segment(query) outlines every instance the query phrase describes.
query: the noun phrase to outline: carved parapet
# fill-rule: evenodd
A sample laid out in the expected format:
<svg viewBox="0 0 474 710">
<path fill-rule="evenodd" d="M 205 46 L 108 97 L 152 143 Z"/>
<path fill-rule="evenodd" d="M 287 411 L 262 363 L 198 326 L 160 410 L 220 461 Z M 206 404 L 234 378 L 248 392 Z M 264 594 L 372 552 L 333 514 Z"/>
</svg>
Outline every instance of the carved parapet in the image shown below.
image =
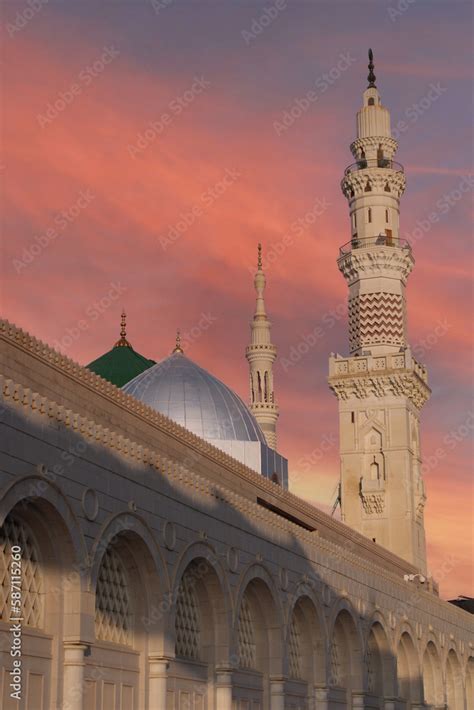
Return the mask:
<svg viewBox="0 0 474 710">
<path fill-rule="evenodd" d="M 361 399 L 372 396 L 383 397 L 388 395 L 403 396 L 409 398 L 419 410 L 424 405 L 431 393 L 428 382 L 426 369 L 413 358 L 409 349 L 404 352 L 379 356 L 371 355 L 345 358 L 332 355 L 329 362 L 329 386 L 338 398 L 342 400 L 353 398 Z"/>
<path fill-rule="evenodd" d="M 348 200 L 366 195 L 369 186 L 371 194 L 378 193 L 385 194 L 389 192 L 398 199 L 403 195 L 406 185 L 406 179 L 404 174 L 401 170 L 397 170 L 384 168 L 371 167 L 366 169 L 361 169 L 350 172 L 346 172 L 341 182 L 341 189 L 344 195 Z"/>
<path fill-rule="evenodd" d="M 380 244 L 372 243 L 366 247 L 362 246 L 342 254 L 338 259 L 337 263 L 339 269 L 349 285 L 364 277 L 375 276 L 379 277 L 400 278 L 405 285 L 415 263 L 411 250 L 408 246 L 403 246 Z"/>
</svg>

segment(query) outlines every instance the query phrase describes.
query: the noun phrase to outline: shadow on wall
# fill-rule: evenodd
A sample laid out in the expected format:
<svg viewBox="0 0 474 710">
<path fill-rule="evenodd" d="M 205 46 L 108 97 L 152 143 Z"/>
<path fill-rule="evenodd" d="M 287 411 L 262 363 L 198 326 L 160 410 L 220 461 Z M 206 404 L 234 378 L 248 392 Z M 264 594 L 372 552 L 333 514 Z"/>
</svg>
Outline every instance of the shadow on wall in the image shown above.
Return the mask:
<svg viewBox="0 0 474 710">
<path fill-rule="evenodd" d="M 380 599 L 371 587 L 363 588 L 369 598 L 351 600 L 351 592 L 358 584 L 350 580 L 345 594 L 333 588 L 308 561 L 307 545 L 296 526 L 281 520 L 281 528 L 273 527 L 272 539 L 248 502 L 243 512 L 219 490 L 208 492 L 183 485 L 150 467 L 119 457 L 59 424 L 43 427 L 7 408 L 1 413 L 6 445 L 0 481 L 1 550 L 3 555 L 2 664 L 7 672 L 12 669 L 11 639 L 6 622 L 14 602 L 8 587 L 12 556 L 21 547 L 23 570 L 23 679 L 29 678 L 25 705 L 11 698 L 4 679 L 3 709 L 55 707 L 63 710 L 124 708 L 138 710 L 209 710 L 283 708 L 282 693 L 286 693 L 286 707 L 309 710 L 322 707 L 380 707 L 427 704 L 464 710 L 465 691 L 472 698 L 474 658 L 463 668 L 455 643 L 430 631 L 421 636 L 409 619 L 420 598 L 416 590 L 408 601 L 396 601 L 388 615 L 377 609 Z M 334 556 L 333 570 L 342 569 L 343 554 L 354 551 L 351 541 Z M 38 459 L 46 464 L 38 474 Z"/>
</svg>

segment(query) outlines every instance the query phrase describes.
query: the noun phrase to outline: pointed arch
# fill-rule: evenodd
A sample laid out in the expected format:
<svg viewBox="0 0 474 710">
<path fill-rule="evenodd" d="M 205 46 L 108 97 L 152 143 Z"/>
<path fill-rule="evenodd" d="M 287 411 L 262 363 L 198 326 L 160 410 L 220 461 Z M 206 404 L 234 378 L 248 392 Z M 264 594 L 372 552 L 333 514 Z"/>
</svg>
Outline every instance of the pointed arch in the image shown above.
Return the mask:
<svg viewBox="0 0 474 710">
<path fill-rule="evenodd" d="M 172 603 L 167 634 L 173 641 L 172 656 L 177 651 L 183 650 L 186 644 L 177 647 L 178 636 L 185 640 L 187 636 L 191 637 L 193 631 L 199 637 L 195 660 L 200 660 L 209 665 L 210 672 L 217 661 L 224 662 L 230 658 L 230 631 L 232 620 L 232 601 L 227 576 L 219 560 L 218 554 L 210 544 L 200 541 L 191 544 L 183 551 L 177 563 L 173 577 L 171 597 Z M 191 659 L 190 655 L 177 653 L 183 657 Z M 187 616 L 187 620 L 180 616 L 182 611 Z"/>
<path fill-rule="evenodd" d="M 464 706 L 464 694 L 463 681 L 461 667 L 457 653 L 455 649 L 451 648 L 447 654 L 446 663 L 446 700 L 448 710 L 463 710 Z"/>
<path fill-rule="evenodd" d="M 424 651 L 422 661 L 423 685 L 424 701 L 430 705 L 440 706 L 444 703 L 443 672 L 439 653 L 434 640 L 429 640 Z"/>
<path fill-rule="evenodd" d="M 373 620 L 369 628 L 366 647 L 367 690 L 380 698 L 396 695 L 396 660 L 391 645 L 386 625 L 382 617 L 377 615 Z"/>
<path fill-rule="evenodd" d="M 327 635 L 325 626 L 324 615 L 312 591 L 301 587 L 293 599 L 289 611 L 286 635 L 287 641 L 285 645 L 289 652 L 291 649 L 293 658 L 288 657 L 289 676 L 306 681 L 309 689 L 318 684 L 323 684 L 326 678 L 327 660 L 326 654 L 327 644 Z M 297 654 L 300 661 L 295 662 Z M 295 634 L 297 638 L 297 646 L 295 642 Z"/>
<path fill-rule="evenodd" d="M 270 704 L 270 675 L 281 676 L 283 671 L 283 615 L 280 598 L 270 572 L 261 563 L 256 563 L 247 568 L 241 578 L 236 598 L 234 631 L 236 664 L 242 669 L 255 674 L 254 682 L 260 689 L 259 701 L 266 707 Z"/>
<path fill-rule="evenodd" d="M 333 623 L 331 627 L 328 681 L 329 686 L 344 688 L 347 692 L 347 701 L 350 702 L 350 694 L 352 690 L 363 688 L 363 641 L 360 627 L 358 623 L 357 616 L 348 601 L 342 600 L 337 605 L 333 613 Z"/>
<path fill-rule="evenodd" d="M 398 691 L 399 696 L 408 702 L 421 702 L 422 698 L 422 689 L 421 674 L 418 655 L 416 649 L 416 645 L 413 639 L 414 637 L 407 623 L 401 631 L 397 647 L 397 669 Z"/>
<path fill-rule="evenodd" d="M 166 566 L 153 534 L 145 520 L 139 514 L 122 512 L 107 519 L 102 526 L 93 544 L 91 551 L 92 561 L 89 580 L 89 587 L 96 595 L 96 610 L 99 615 L 97 594 L 99 579 L 102 574 L 102 582 L 108 578 L 107 568 L 121 569 L 121 573 L 117 572 L 116 579 L 128 580 L 131 608 L 130 613 L 133 617 L 134 632 L 142 639 L 138 645 L 143 652 L 146 644 L 148 652 L 163 653 L 167 650 L 164 624 L 164 610 L 168 608 L 169 586 L 169 579 Z M 107 552 L 108 559 L 103 559 Z"/>
</svg>

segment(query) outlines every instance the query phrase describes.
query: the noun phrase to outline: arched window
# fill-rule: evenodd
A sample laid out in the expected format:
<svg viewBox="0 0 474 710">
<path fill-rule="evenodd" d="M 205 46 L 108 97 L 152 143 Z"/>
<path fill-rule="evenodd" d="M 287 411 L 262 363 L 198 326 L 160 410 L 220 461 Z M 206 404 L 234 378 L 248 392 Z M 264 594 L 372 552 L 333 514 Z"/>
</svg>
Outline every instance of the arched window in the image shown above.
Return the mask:
<svg viewBox="0 0 474 710">
<path fill-rule="evenodd" d="M 16 590 L 13 577 L 19 576 L 19 586 L 21 590 L 21 606 L 19 615 L 22 619 L 22 624 L 33 627 L 40 628 L 43 623 L 43 581 L 40 567 L 38 550 L 32 534 L 28 526 L 22 521 L 13 516 L 9 515 L 0 531 L 0 620 L 7 621 L 17 615 L 11 610 L 15 608 L 15 604 L 11 597 L 11 592 Z"/>
<path fill-rule="evenodd" d="M 372 221 L 372 209 L 370 208 L 368 208 L 368 222 L 371 223 Z"/>
<path fill-rule="evenodd" d="M 254 669 L 256 666 L 256 646 L 254 634 L 254 625 L 248 601 L 244 595 L 241 604 L 238 623 L 238 645 L 239 667 L 243 669 Z"/>
<path fill-rule="evenodd" d="M 120 644 L 129 645 L 132 641 L 132 631 L 131 608 L 129 592 L 130 588 L 125 567 L 119 555 L 113 548 L 109 547 L 103 555 L 98 575 L 96 591 L 95 624 L 96 638 Z"/>
<path fill-rule="evenodd" d="M 375 99 L 372 97 L 371 96 L 368 100 L 368 105 L 370 106 L 374 106 L 375 104 Z"/>
<path fill-rule="evenodd" d="M 267 370 L 264 375 L 264 401 L 267 402 L 269 401 L 269 389 L 270 391 L 269 384 L 269 374 Z"/>
<path fill-rule="evenodd" d="M 372 190 L 369 179 L 368 181 L 367 179 L 366 187 L 365 185 L 364 191 L 367 192 L 371 192 Z"/>
<path fill-rule="evenodd" d="M 258 391 L 258 401 L 261 402 L 262 400 L 262 385 L 260 372 L 257 373 Z"/>
<path fill-rule="evenodd" d="M 199 660 L 200 654 L 200 640 L 201 628 L 199 611 L 199 607 L 194 586 L 195 582 L 192 574 L 185 573 L 181 581 L 178 591 L 176 605 L 175 629 L 176 639 L 175 651 L 177 657 L 193 660 Z"/>
<path fill-rule="evenodd" d="M 385 213 L 386 223 L 389 223 L 389 210 L 387 209 L 386 208 Z"/>
<path fill-rule="evenodd" d="M 387 182 L 385 185 L 384 191 L 390 193 L 391 191 L 389 183 Z"/>
<path fill-rule="evenodd" d="M 379 466 L 374 457 L 374 459 L 370 466 L 370 476 L 371 480 L 378 480 L 379 478 Z"/>
</svg>

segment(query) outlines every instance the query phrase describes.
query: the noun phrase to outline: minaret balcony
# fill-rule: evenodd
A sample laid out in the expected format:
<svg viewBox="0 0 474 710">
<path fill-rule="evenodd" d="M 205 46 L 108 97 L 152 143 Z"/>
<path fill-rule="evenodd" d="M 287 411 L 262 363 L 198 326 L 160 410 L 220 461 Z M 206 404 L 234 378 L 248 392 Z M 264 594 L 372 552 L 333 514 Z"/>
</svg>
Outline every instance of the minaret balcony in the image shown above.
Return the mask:
<svg viewBox="0 0 474 710">
<path fill-rule="evenodd" d="M 399 163 L 388 158 L 380 157 L 382 158 L 365 159 L 367 158 L 359 159 L 357 162 L 350 165 L 345 169 L 344 174 L 346 176 L 354 172 L 375 168 L 378 169 L 386 169 L 401 173 L 404 173 L 404 167 Z"/>
<path fill-rule="evenodd" d="M 351 240 L 340 247 L 339 251 L 340 257 L 345 255 L 356 249 L 366 249 L 376 247 L 388 247 L 401 249 L 411 254 L 411 245 L 408 240 L 381 233 L 380 235 L 368 237 L 360 237 L 354 236 Z"/>
</svg>

